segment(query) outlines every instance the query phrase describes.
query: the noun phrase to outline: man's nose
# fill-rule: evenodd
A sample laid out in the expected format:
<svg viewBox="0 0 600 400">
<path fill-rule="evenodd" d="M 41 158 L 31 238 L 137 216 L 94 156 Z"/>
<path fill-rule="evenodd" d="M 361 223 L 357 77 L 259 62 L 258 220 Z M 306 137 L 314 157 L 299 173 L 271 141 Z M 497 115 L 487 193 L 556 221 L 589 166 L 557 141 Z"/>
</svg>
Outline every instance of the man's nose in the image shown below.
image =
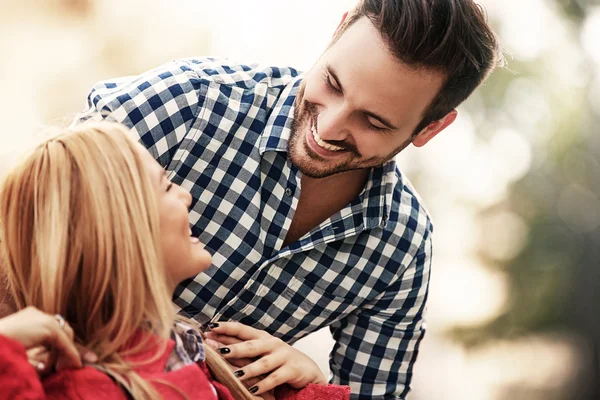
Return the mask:
<svg viewBox="0 0 600 400">
<path fill-rule="evenodd" d="M 350 111 L 342 105 L 341 106 L 330 108 L 320 113 L 317 122 L 317 132 L 322 140 L 329 141 L 343 141 L 350 135 L 351 115 Z"/>
</svg>

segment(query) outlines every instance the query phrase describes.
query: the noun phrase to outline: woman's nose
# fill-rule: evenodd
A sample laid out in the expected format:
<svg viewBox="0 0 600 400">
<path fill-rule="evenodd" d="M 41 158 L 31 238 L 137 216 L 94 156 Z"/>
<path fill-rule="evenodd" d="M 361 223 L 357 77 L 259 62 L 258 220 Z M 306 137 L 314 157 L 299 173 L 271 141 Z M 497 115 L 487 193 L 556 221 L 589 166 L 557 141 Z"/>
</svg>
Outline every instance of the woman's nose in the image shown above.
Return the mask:
<svg viewBox="0 0 600 400">
<path fill-rule="evenodd" d="M 180 191 L 180 195 L 186 206 L 188 208 L 191 206 L 192 202 L 192 197 L 190 193 L 191 192 L 189 192 L 180 186 L 178 186 L 178 187 Z"/>
</svg>

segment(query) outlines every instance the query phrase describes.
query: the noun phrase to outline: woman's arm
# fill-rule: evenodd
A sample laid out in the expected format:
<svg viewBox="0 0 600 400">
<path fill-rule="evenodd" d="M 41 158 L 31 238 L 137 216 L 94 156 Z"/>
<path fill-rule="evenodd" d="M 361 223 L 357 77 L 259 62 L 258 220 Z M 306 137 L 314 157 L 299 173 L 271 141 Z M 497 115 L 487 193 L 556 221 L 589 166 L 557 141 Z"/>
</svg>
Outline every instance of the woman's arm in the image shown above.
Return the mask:
<svg viewBox="0 0 600 400">
<path fill-rule="evenodd" d="M 3 390 L 0 390 L 0 400 L 23 399 L 31 400 L 36 399 L 45 399 L 45 394 L 42 385 L 37 373 L 29 363 L 27 357 L 24 346 L 17 341 L 4 335 L 0 335 L 0 386 Z"/>
<path fill-rule="evenodd" d="M 75 368 L 82 368 L 81 356 L 73 341 L 73 330 L 61 317 L 48 315 L 33 307 L 28 307 L 20 311 L 0 319 L 0 335 L 18 342 L 26 349 L 29 349 L 42 346 L 55 353 L 56 357 L 56 370 Z"/>
<path fill-rule="evenodd" d="M 73 330 L 65 323 L 32 307 L 25 309 L 0 319 L 0 385 L 2 389 L 0 393 L 0 400 L 20 398 L 29 400 L 36 399 L 45 399 L 46 396 L 40 380 L 36 371 L 30 364 L 27 357 L 26 349 L 43 346 L 57 350 L 57 369 L 75 367 L 81 367 L 81 360 L 78 352 L 72 340 Z"/>
</svg>

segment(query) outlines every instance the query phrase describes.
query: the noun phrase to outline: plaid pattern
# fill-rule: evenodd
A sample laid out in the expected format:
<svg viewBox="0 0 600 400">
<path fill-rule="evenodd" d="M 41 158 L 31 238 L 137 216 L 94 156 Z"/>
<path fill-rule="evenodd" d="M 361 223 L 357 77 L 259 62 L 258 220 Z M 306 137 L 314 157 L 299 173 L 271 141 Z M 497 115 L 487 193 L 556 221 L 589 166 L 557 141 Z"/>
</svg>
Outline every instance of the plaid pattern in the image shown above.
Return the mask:
<svg viewBox="0 0 600 400">
<path fill-rule="evenodd" d="M 181 321 L 176 321 L 171 334 L 171 339 L 175 341 L 175 345 L 172 352 L 167 360 L 165 367 L 165 372 L 170 372 L 195 363 L 204 362 L 205 358 L 204 348 L 201 335 L 192 327 L 186 323 Z M 211 385 L 214 396 L 214 400 L 218 399 L 218 395 L 216 389 Z"/>
<path fill-rule="evenodd" d="M 192 229 L 213 255 L 213 268 L 178 286 L 174 300 L 183 313 L 205 324 L 210 320 L 236 320 L 266 331 L 291 343 L 324 326 L 329 326 L 336 341 L 331 357 L 332 382 L 351 385 L 353 399 L 403 399 L 407 395 L 419 344 L 425 332 L 423 316 L 427 295 L 431 257 L 431 222 L 409 182 L 401 175 L 393 161 L 372 171 L 364 191 L 350 204 L 291 245 L 281 248 L 300 195 L 300 172 L 287 159 L 287 146 L 293 114 L 294 103 L 301 77 L 295 69 L 237 65 L 224 60 L 201 58 L 175 61 L 141 75 L 103 82 L 95 86 L 88 98 L 89 109 L 78 119 L 107 119 L 123 123 L 132 129 L 153 155 L 168 171 L 170 179 L 191 192 L 193 199 L 190 215 Z"/>
</svg>

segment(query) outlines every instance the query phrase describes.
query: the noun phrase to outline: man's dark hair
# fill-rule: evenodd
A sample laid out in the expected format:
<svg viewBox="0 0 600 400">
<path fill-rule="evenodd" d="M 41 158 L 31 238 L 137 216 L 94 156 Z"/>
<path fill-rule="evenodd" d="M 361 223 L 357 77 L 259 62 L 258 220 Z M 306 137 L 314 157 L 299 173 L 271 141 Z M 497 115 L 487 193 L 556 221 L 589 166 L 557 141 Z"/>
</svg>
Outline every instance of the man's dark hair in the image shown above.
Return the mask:
<svg viewBox="0 0 600 400">
<path fill-rule="evenodd" d="M 334 43 L 349 26 L 359 19 L 366 16 L 379 31 L 392 54 L 400 61 L 412 67 L 441 72 L 445 75 L 445 80 L 440 91 L 425 111 L 413 135 L 417 134 L 429 124 L 442 118 L 464 101 L 484 80 L 489 74 L 503 59 L 498 42 L 488 23 L 483 8 L 472 0 L 360 0 L 356 8 L 349 16 L 334 38 Z"/>
</svg>

